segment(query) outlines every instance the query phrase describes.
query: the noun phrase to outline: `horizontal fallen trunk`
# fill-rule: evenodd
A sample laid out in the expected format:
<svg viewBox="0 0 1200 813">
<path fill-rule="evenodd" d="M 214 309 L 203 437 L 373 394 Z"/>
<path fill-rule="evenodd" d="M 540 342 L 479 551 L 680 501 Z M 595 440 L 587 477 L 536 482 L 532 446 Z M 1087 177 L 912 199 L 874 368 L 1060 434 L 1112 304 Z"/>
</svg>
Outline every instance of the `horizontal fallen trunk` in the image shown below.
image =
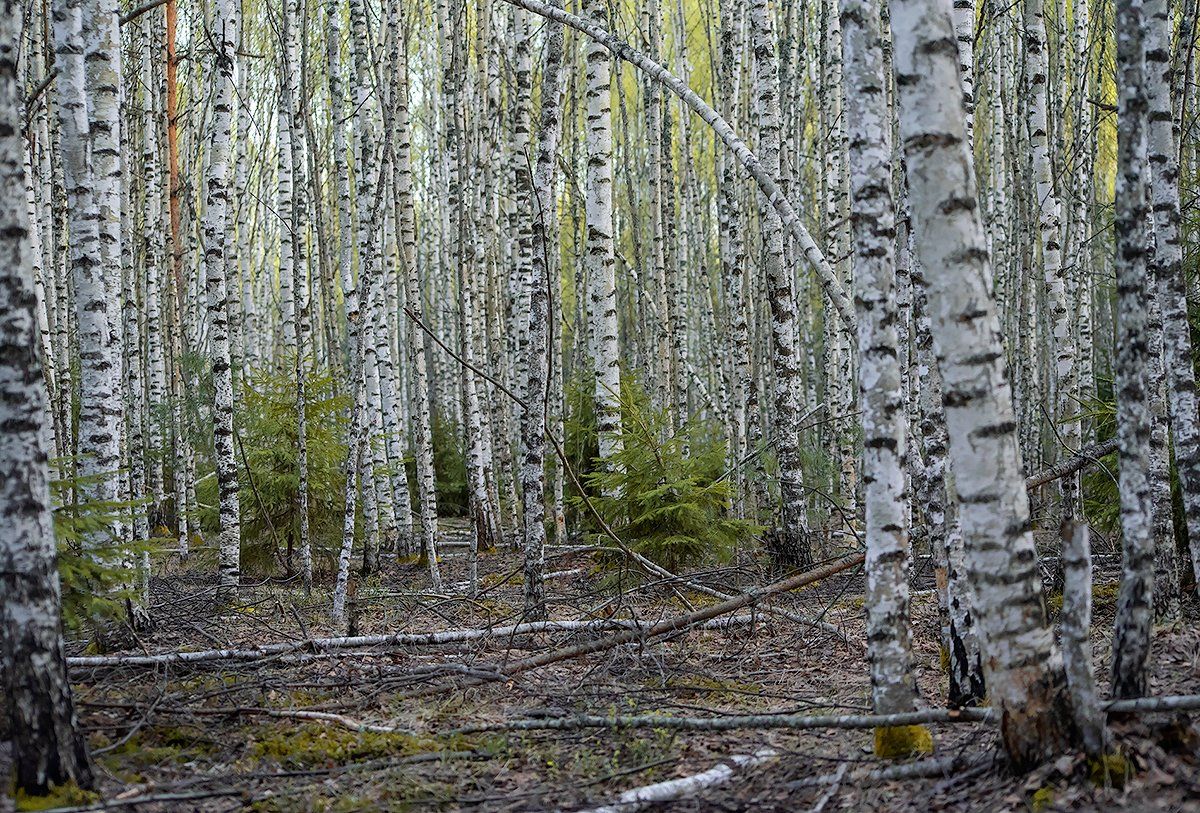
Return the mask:
<svg viewBox="0 0 1200 813">
<path fill-rule="evenodd" d="M 1176 695 L 1170 696 L 1139 698 L 1109 701 L 1101 704 L 1103 710 L 1109 713 L 1126 713 L 1188 711 L 1200 710 L 1200 695 Z"/>
<path fill-rule="evenodd" d="M 465 734 L 500 731 L 654 728 L 677 730 L 713 731 L 759 729 L 861 729 L 941 723 L 995 723 L 1000 717 L 994 708 L 969 707 L 960 709 L 931 709 L 887 715 L 801 715 L 767 714 L 698 718 L 665 716 L 656 714 L 617 716 L 586 715 L 513 720 L 497 723 L 483 724 L 456 729 L 453 734 Z M 1103 711 L 1110 713 L 1145 713 L 1200 710 L 1200 694 L 1110 701 L 1100 704 Z"/>
<path fill-rule="evenodd" d="M 1079 471 L 1096 462 L 1102 457 L 1117 450 L 1117 439 L 1113 438 L 1106 441 L 1095 443 L 1082 448 L 1058 464 L 1029 476 L 1026 480 L 1026 490 L 1031 490 Z"/>
<path fill-rule="evenodd" d="M 554 621 L 532 622 L 502 627 L 443 631 L 428 633 L 401 633 L 388 635 L 348 636 L 286 642 L 245 649 L 219 649 L 191 652 L 174 652 L 145 655 L 78 656 L 67 658 L 68 666 L 77 668 L 130 667 L 193 664 L 220 661 L 238 661 L 255 660 L 304 652 L 323 652 L 384 647 L 413 646 L 433 646 L 494 638 L 502 638 L 546 632 L 579 632 L 624 629 L 636 632 L 652 628 L 654 623 L 621 619 L 599 619 L 582 621 Z M 748 623 L 755 619 L 751 613 L 717 620 L 702 627 L 711 629 Z"/>
<path fill-rule="evenodd" d="M 622 794 L 611 804 L 586 810 L 579 813 L 630 813 L 657 803 L 688 798 L 704 790 L 725 784 L 740 770 L 755 767 L 778 755 L 773 749 L 763 749 L 751 755 L 735 755 L 720 764 L 700 773 L 633 789 Z"/>
<path fill-rule="evenodd" d="M 998 718 L 996 710 L 988 708 L 965 708 L 961 709 L 931 709 L 887 715 L 801 715 L 767 714 L 699 718 L 666 716 L 657 714 L 618 716 L 604 716 L 586 715 L 512 720 L 500 723 L 475 725 L 453 730 L 453 734 L 468 734 L 495 731 L 572 730 L 589 728 L 614 729 L 649 728 L 675 730 L 720 731 L 751 729 L 864 729 L 937 723 L 970 723 L 993 722 Z"/>
</svg>

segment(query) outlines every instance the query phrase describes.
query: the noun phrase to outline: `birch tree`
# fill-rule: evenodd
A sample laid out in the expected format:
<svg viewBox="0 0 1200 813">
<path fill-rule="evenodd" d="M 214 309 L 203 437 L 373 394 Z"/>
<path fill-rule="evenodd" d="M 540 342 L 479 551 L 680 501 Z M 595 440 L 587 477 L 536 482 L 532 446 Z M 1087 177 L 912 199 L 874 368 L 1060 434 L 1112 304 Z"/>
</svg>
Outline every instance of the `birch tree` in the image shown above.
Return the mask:
<svg viewBox="0 0 1200 813">
<path fill-rule="evenodd" d="M 977 592 L 977 613 L 989 696 L 1001 714 L 1001 734 L 1008 756 L 1018 767 L 1027 767 L 1065 751 L 1072 735 L 1062 662 L 1046 618 L 1017 441 L 1011 393 L 1000 340 L 1000 326 L 990 291 L 991 273 L 975 188 L 974 166 L 968 151 L 950 0 L 897 0 L 890 5 L 900 134 L 903 145 L 918 254 L 927 275 L 933 341 L 945 389 L 943 398 L 968 571 Z"/>
<path fill-rule="evenodd" d="M 24 103 L 18 67 L 22 8 L 10 1 L 0 8 L 0 202 L 0 381 L 0 409 L 6 431 L 0 433 L 0 679 L 12 748 L 15 788 L 30 794 L 44 794 L 54 786 L 71 782 L 88 789 L 94 784 L 85 740 L 76 719 L 66 667 L 60 613 L 60 587 L 49 489 L 48 404 L 37 345 L 38 335 L 30 226 L 25 195 Z M 68 65 L 66 77 L 75 78 Z"/>
<path fill-rule="evenodd" d="M 858 322 L 859 387 L 864 437 L 863 480 L 865 491 L 867 636 L 874 710 L 878 714 L 894 714 L 916 710 L 916 685 L 911 673 L 908 585 L 909 543 L 906 517 L 908 493 L 905 475 L 908 437 L 896 327 L 894 247 L 896 234 L 892 193 L 892 129 L 888 114 L 879 8 L 869 0 L 839 0 L 849 152 L 849 178 L 853 232 L 853 271 Z M 876 732 L 876 754 L 894 756 L 920 749 L 909 731 L 883 730 Z"/>
<path fill-rule="evenodd" d="M 1118 167 L 1115 192 L 1117 249 L 1117 329 L 1115 381 L 1120 468 L 1121 522 L 1123 537 L 1122 574 L 1114 633 L 1112 673 L 1113 694 L 1119 698 L 1141 696 L 1145 693 L 1153 611 L 1154 565 L 1153 513 L 1148 454 L 1152 421 L 1149 400 L 1151 382 L 1146 381 L 1147 356 L 1151 352 L 1146 331 L 1151 289 L 1147 263 L 1149 199 L 1146 181 L 1149 107 L 1145 71 L 1145 18 L 1142 0 L 1119 0 L 1116 6 L 1118 111 Z"/>
<path fill-rule="evenodd" d="M 229 343 L 229 314 L 225 242 L 228 236 L 229 182 L 229 156 L 237 18 L 231 0 L 219 0 L 214 18 L 215 49 L 213 55 L 213 71 L 216 81 L 208 152 L 209 156 L 204 224 L 204 261 L 210 332 L 209 338 L 214 390 L 214 439 L 220 508 L 219 573 L 219 591 L 226 600 L 235 600 L 240 582 L 240 514 L 238 472 L 235 455 L 234 398 Z"/>
</svg>

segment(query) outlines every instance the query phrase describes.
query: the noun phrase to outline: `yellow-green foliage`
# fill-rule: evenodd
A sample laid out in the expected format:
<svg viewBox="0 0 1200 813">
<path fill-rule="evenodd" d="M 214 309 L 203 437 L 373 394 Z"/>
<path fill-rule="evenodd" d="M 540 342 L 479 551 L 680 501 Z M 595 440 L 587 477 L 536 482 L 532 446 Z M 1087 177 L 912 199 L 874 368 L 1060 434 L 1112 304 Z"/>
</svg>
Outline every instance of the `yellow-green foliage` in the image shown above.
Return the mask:
<svg viewBox="0 0 1200 813">
<path fill-rule="evenodd" d="M 898 759 L 931 754 L 933 750 L 933 741 L 930 731 L 923 725 L 877 727 L 874 731 L 874 752 L 877 757 L 884 759 Z"/>
<path fill-rule="evenodd" d="M 465 737 L 439 737 L 403 733 L 359 732 L 331 726 L 305 725 L 297 727 L 263 729 L 251 749 L 253 757 L 271 759 L 282 764 L 305 766 L 349 762 L 387 756 L 403 756 L 442 751 L 464 751 L 472 749 L 473 743 Z"/>
<path fill-rule="evenodd" d="M 1041 813 L 1053 804 L 1056 796 L 1056 792 L 1054 788 L 1049 786 L 1043 786 L 1034 792 L 1030 798 L 1029 805 L 1032 813 Z"/>
<path fill-rule="evenodd" d="M 1131 773 L 1131 767 L 1125 757 L 1119 753 L 1108 753 L 1098 758 L 1089 758 L 1087 762 L 1089 779 L 1093 784 L 1099 787 L 1112 787 L 1118 789 L 1122 789 Z"/>
<path fill-rule="evenodd" d="M 15 807 L 16 811 L 43 811 L 63 807 L 68 807 L 86 805 L 96 802 L 100 796 L 96 793 L 84 790 L 73 783 L 68 783 L 58 786 L 53 786 L 46 795 L 30 795 L 19 789 L 14 795 Z"/>
</svg>

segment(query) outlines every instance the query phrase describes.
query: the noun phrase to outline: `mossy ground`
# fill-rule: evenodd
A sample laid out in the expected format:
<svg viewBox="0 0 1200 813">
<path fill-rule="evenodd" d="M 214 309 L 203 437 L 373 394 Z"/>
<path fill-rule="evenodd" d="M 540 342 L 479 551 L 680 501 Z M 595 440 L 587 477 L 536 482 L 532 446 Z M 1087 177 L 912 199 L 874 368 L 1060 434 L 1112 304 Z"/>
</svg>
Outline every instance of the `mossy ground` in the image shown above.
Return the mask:
<svg viewBox="0 0 1200 813">
<path fill-rule="evenodd" d="M 631 644 L 506 678 L 465 685 L 462 669 L 497 675 L 506 663 L 586 639 L 582 633 L 559 633 L 471 642 L 438 648 L 395 648 L 351 656 L 301 652 L 294 658 L 157 670 L 81 671 L 76 676 L 76 702 L 93 749 L 112 748 L 97 758 L 102 797 L 162 793 L 221 793 L 192 803 L 139 806 L 139 813 L 315 812 L 469 810 L 491 811 L 576 810 L 608 803 L 630 788 L 705 771 L 733 756 L 772 747 L 780 756 L 708 792 L 683 809 L 785 811 L 811 809 L 829 787 L 802 784 L 846 764 L 851 771 L 869 770 L 928 752 L 936 736 L 938 755 L 986 755 L 997 745 L 993 727 L 971 724 L 873 732 L 868 730 L 664 731 L 654 729 L 499 731 L 455 736 L 456 728 L 551 716 L 656 714 L 695 717 L 770 713 L 827 714 L 867 712 L 870 693 L 861 610 L 862 577 L 851 576 L 780 597 L 782 607 L 838 626 L 848 641 L 771 615 L 733 629 L 697 631 Z M 385 558 L 383 573 L 357 584 L 361 634 L 505 626 L 523 619 L 519 556 L 503 546 L 480 563 L 481 595 L 468 599 L 462 549 L 448 548 L 442 564 L 444 587 L 432 591 L 424 567 Z M 174 562 L 156 588 L 161 609 L 158 627 L 141 641 L 149 651 L 193 650 L 340 634 L 327 618 L 328 583 L 320 581 L 310 597 L 295 583 L 246 587 L 239 611 L 215 612 L 195 571 Z M 1030 788 L 996 768 L 900 783 L 844 780 L 826 810 L 1007 810 L 1013 798 L 1026 810 L 1036 788 L 1053 788 L 1047 809 L 1119 809 L 1134 787 L 1174 769 L 1167 757 L 1132 756 L 1125 743 L 1122 752 L 1138 773 L 1094 786 L 1082 761 L 1069 777 L 1047 776 Z M 609 617 L 659 618 L 682 611 L 674 592 L 632 575 L 623 579 L 561 579 L 548 584 L 550 616 L 563 619 Z M 932 706 L 945 694 L 935 596 L 918 591 L 913 600 L 913 660 L 921 697 Z M 1200 629 L 1172 629 L 1156 640 L 1156 685 L 1162 693 L 1200 692 L 1188 670 L 1200 643 Z M 720 590 L 741 589 L 770 579 L 754 560 L 744 559 L 724 570 L 694 575 Z M 322 711 L 417 733 L 356 732 L 337 723 L 266 715 L 301 710 Z M 1163 804 L 1181 801 L 1178 789 L 1157 787 L 1141 796 Z M 557 558 L 552 569 L 592 568 L 588 555 Z M 1105 635 L 1098 630 L 1096 645 L 1101 677 L 1107 658 Z M 1192 748 L 1193 738 L 1178 736 L 1177 752 Z"/>
</svg>

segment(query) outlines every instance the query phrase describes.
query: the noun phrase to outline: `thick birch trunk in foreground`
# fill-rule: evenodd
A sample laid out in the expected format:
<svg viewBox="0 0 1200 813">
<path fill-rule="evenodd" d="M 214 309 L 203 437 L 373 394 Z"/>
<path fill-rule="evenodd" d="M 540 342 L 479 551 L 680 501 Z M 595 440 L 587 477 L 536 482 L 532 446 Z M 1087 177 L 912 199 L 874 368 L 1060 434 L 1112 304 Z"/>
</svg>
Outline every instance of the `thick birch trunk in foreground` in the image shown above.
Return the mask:
<svg viewBox="0 0 1200 813">
<path fill-rule="evenodd" d="M 968 569 L 975 588 L 978 620 L 990 698 L 1002 713 L 1002 736 L 1009 757 L 1018 768 L 1027 768 L 1065 751 L 1071 744 L 1071 724 L 1062 663 L 1046 619 L 1036 552 L 1029 526 L 1029 511 L 997 315 L 990 291 L 991 275 L 975 187 L 974 168 L 968 151 L 950 0 L 895 0 L 891 5 L 898 104 L 918 253 L 927 275 L 932 334 L 945 389 L 943 396 Z"/>
<path fill-rule="evenodd" d="M 1153 612 L 1154 570 L 1153 497 L 1149 475 L 1149 449 L 1152 420 L 1150 404 L 1150 383 L 1145 375 L 1150 349 L 1146 328 L 1151 290 L 1147 261 L 1149 204 L 1146 180 L 1148 106 L 1145 83 L 1144 18 L 1142 0 L 1121 0 L 1116 4 L 1118 112 L 1118 164 L 1115 193 L 1117 300 L 1117 325 L 1115 375 L 1120 471 L 1121 520 L 1123 535 L 1123 569 L 1115 621 L 1112 672 L 1113 695 L 1118 698 L 1138 697 L 1145 694 Z"/>
<path fill-rule="evenodd" d="M 911 672 L 908 579 L 910 545 L 907 529 L 908 488 L 905 474 L 908 430 L 896 327 L 894 244 L 896 234 L 892 193 L 892 127 L 887 100 L 878 5 L 869 0 L 840 0 L 849 158 L 849 174 L 853 236 L 853 272 L 858 323 L 859 383 L 864 448 L 862 477 L 865 498 L 867 647 L 871 673 L 873 707 L 876 714 L 904 713 L 916 710 L 916 687 Z M 910 731 L 880 729 L 875 737 L 877 756 L 904 756 L 926 749 Z"/>
<path fill-rule="evenodd" d="M 205 270 L 210 332 L 209 337 L 214 393 L 213 415 L 215 452 L 220 509 L 219 572 L 219 592 L 227 601 L 236 598 L 240 577 L 240 519 L 238 473 L 234 447 L 233 386 L 229 347 L 227 271 L 224 250 L 228 234 L 227 215 L 229 204 L 229 150 L 233 89 L 233 72 L 236 43 L 236 16 L 230 0 L 218 0 L 214 22 L 216 50 L 213 59 L 216 88 L 208 151 L 208 170 L 205 211 L 203 225 Z"/>
<path fill-rule="evenodd" d="M 21 11 L 14 2 L 0 8 L 0 290 L 0 418 L 5 428 L 0 434 L 0 690 L 5 698 L 0 710 L 7 713 L 6 727 L 12 740 L 16 789 L 32 794 L 46 793 L 51 786 L 71 782 L 91 788 L 92 775 L 84 738 L 78 729 L 67 676 L 59 611 L 60 591 L 49 489 L 47 396 L 38 354 L 31 352 L 38 340 L 30 230 L 24 184 L 23 104 L 17 67 Z"/>
</svg>

